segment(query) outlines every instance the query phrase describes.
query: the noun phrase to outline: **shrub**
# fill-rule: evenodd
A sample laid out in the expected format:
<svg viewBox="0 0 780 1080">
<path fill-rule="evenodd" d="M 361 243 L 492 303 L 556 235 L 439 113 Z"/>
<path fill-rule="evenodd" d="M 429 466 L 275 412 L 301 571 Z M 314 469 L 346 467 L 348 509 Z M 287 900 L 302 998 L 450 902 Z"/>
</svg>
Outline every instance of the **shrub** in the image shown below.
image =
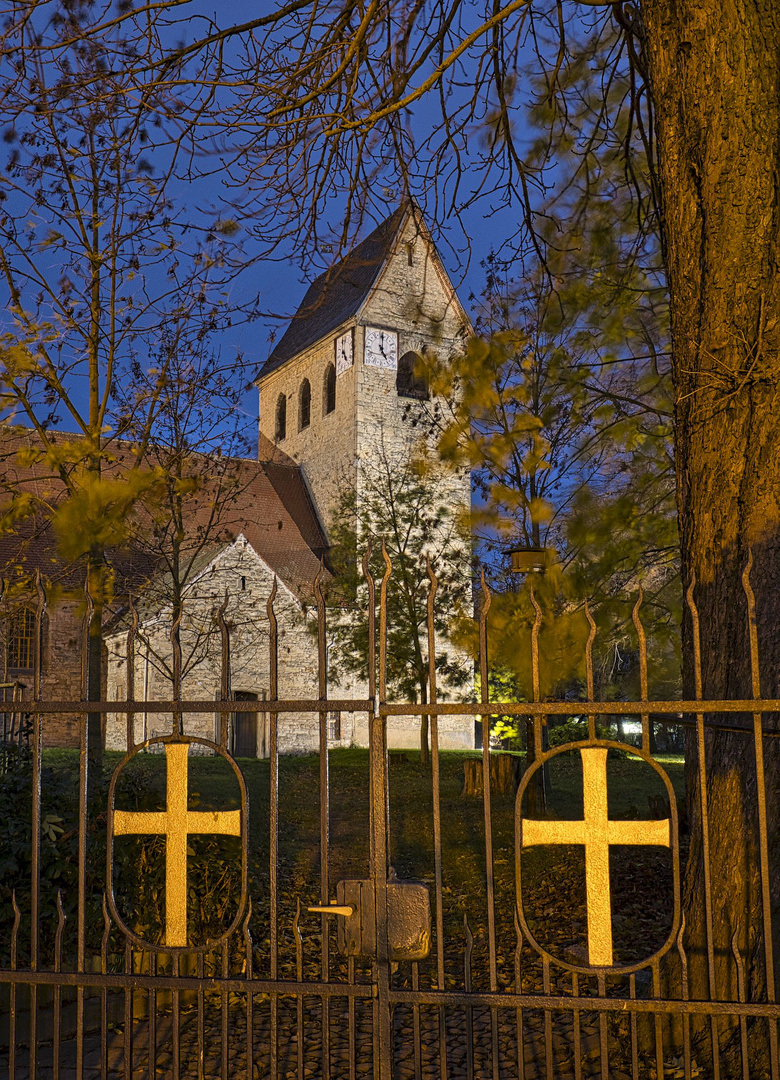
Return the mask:
<svg viewBox="0 0 780 1080">
<path fill-rule="evenodd" d="M 588 739 L 588 720 L 576 717 L 570 717 L 563 723 L 548 728 L 548 742 L 551 749 L 568 743 L 582 741 Z M 605 740 L 615 740 L 615 733 L 610 726 L 596 724 L 596 737 Z M 609 752 L 611 756 L 625 756 L 625 752 L 612 747 Z"/>
</svg>

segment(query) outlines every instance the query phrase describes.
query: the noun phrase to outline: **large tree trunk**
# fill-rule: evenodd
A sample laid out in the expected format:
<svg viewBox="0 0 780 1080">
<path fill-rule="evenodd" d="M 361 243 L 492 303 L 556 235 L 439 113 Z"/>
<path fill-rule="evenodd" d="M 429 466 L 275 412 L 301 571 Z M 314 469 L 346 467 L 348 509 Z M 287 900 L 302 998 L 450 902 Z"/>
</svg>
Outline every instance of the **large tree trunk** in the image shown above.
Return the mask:
<svg viewBox="0 0 780 1080">
<path fill-rule="evenodd" d="M 670 292 L 674 381 L 676 392 L 676 449 L 683 584 L 696 580 L 695 596 L 701 620 L 703 697 L 752 697 L 747 611 L 741 576 L 752 548 L 762 695 L 780 697 L 780 309 L 778 228 L 780 171 L 780 5 L 776 0 L 642 0 L 642 10 L 651 86 L 655 109 L 664 245 Z M 759 869 L 755 753 L 750 718 L 745 717 L 746 734 L 709 736 L 706 744 L 716 986 L 708 986 L 703 899 L 701 809 L 696 777 L 695 741 L 689 769 L 692 848 L 685 883 L 686 939 L 691 945 L 692 995 L 736 999 L 739 988 L 730 943 L 735 931 L 746 963 L 749 1000 L 767 1000 L 765 946 Z M 780 746 L 776 739 L 764 739 L 773 909 L 780 896 L 777 824 L 779 818 Z M 691 617 L 686 611 L 684 626 L 684 693 L 692 698 L 695 687 Z M 764 1056 L 765 1025 L 755 1025 L 753 1058 Z"/>
</svg>

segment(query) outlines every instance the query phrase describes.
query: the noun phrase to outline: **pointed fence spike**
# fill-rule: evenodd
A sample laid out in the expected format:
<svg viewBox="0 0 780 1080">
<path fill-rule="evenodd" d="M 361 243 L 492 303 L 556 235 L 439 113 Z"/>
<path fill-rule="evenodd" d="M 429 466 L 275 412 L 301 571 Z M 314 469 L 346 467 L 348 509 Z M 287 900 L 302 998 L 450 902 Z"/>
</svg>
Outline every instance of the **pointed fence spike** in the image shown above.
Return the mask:
<svg viewBox="0 0 780 1080">
<path fill-rule="evenodd" d="M 387 551 L 385 540 L 383 536 L 382 541 L 382 555 L 386 568 L 384 578 L 385 582 L 391 575 L 393 567 L 393 562 Z"/>
</svg>

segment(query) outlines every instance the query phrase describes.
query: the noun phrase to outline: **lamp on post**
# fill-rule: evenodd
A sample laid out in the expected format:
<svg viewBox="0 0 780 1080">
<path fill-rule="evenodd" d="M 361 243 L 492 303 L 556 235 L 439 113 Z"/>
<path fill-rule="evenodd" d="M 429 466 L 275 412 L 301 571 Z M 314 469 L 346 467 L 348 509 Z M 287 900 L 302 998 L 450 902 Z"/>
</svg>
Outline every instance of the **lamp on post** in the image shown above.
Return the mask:
<svg viewBox="0 0 780 1080">
<path fill-rule="evenodd" d="M 535 573 L 543 573 L 551 564 L 555 556 L 555 551 L 551 548 L 529 546 L 513 548 L 508 551 L 511 562 L 511 572 L 524 574 Z"/>
</svg>

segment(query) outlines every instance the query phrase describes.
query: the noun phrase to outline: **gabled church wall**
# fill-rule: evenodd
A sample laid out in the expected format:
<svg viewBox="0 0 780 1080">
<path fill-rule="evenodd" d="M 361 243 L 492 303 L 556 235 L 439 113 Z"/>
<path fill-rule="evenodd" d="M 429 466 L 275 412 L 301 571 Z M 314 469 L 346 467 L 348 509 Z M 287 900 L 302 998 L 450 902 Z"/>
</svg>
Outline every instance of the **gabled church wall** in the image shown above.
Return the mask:
<svg viewBox="0 0 780 1080">
<path fill-rule="evenodd" d="M 230 591 L 226 618 L 231 630 L 231 691 L 257 694 L 258 737 L 257 756 L 268 756 L 269 714 L 262 712 L 262 699 L 269 694 L 269 641 L 266 605 L 273 583 L 273 573 L 242 539 L 227 548 L 197 581 L 187 602 L 181 628 L 183 667 L 182 696 L 184 700 L 217 700 L 220 689 L 221 638 L 212 616 Z M 163 614 L 142 621 L 135 649 L 135 697 L 140 700 L 134 728 L 136 742 L 171 732 L 171 714 L 143 712 L 142 699 L 164 701 L 172 696 L 170 628 L 170 615 Z M 318 683 L 316 638 L 307 628 L 302 605 L 280 584 L 275 602 L 279 633 L 278 664 L 280 699 L 316 699 Z M 317 752 L 319 745 L 319 714 L 282 713 L 279 718 L 278 739 L 280 754 Z M 107 699 L 122 700 L 127 695 L 126 629 L 107 637 Z M 444 748 L 466 748 L 473 745 L 471 719 L 455 717 L 440 718 L 440 745 Z M 388 744 L 393 748 L 419 748 L 419 717 L 391 717 L 388 722 Z M 367 715 L 343 713 L 340 718 L 340 736 L 330 746 L 368 746 Z M 211 740 L 219 737 L 219 716 L 212 711 L 184 714 L 184 734 Z M 113 750 L 126 750 L 126 719 L 124 714 L 108 714 L 106 725 L 106 748 Z M 330 685 L 329 698 L 365 697 L 367 685 L 357 678 L 342 685 Z"/>
<path fill-rule="evenodd" d="M 269 714 L 262 714 L 262 701 L 270 689 L 269 633 L 266 606 L 275 576 L 249 545 L 241 538 L 224 551 L 196 581 L 188 596 L 180 630 L 183 662 L 182 698 L 186 700 L 216 700 L 220 694 L 221 638 L 212 618 L 229 591 L 226 620 L 231 630 L 231 691 L 256 694 L 258 718 L 258 752 L 267 757 Z M 274 605 L 278 623 L 278 659 L 279 697 L 292 699 L 317 698 L 317 641 L 308 631 L 300 602 L 280 583 Z M 170 616 L 163 615 L 143 621 L 136 645 L 135 674 L 136 697 L 164 701 L 172 696 L 170 628 Z M 312 752 L 318 745 L 318 716 L 282 714 L 279 721 L 279 748 L 281 753 Z M 108 638 L 108 698 L 124 698 L 127 686 L 125 630 Z M 185 734 L 212 740 L 219 734 L 219 718 L 214 711 L 184 715 Z M 171 732 L 171 714 L 138 713 L 135 722 L 135 741 Z M 125 717 L 113 714 L 108 717 L 106 745 L 110 749 L 125 749 Z"/>
</svg>

